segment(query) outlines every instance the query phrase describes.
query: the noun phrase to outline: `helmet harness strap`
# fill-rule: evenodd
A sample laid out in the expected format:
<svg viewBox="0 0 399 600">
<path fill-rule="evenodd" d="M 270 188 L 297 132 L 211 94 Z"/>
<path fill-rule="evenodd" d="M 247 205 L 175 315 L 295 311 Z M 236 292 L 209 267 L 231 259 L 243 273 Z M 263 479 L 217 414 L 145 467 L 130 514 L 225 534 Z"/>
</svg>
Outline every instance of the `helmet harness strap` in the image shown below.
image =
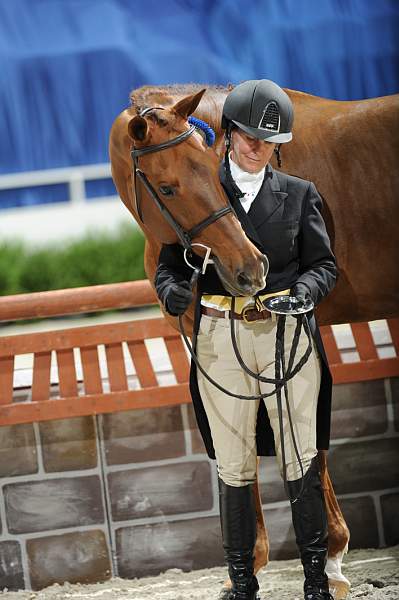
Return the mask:
<svg viewBox="0 0 399 600">
<path fill-rule="evenodd" d="M 245 194 L 240 190 L 233 178 L 231 173 L 231 169 L 229 155 L 231 147 L 231 135 L 232 129 L 231 122 L 228 122 L 226 129 L 225 138 L 226 150 L 224 159 L 225 163 L 226 174 L 228 183 L 232 190 L 236 199 L 239 200 L 244 197 Z"/>
<path fill-rule="evenodd" d="M 277 144 L 274 150 L 274 152 L 276 155 L 278 166 L 280 169 L 282 165 L 281 152 L 281 143 L 279 144 Z"/>
</svg>

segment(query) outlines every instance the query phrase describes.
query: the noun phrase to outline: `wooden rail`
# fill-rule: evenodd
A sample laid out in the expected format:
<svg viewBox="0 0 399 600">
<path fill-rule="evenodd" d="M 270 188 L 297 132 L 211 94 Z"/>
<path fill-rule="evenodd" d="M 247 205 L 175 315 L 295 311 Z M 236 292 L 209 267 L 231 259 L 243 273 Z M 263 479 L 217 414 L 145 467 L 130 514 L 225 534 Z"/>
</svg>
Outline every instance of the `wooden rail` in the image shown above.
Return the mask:
<svg viewBox="0 0 399 600">
<path fill-rule="evenodd" d="M 334 384 L 346 383 L 393 377 L 399 376 L 399 319 L 388 319 L 387 324 L 392 341 L 392 345 L 396 352 L 396 356 L 388 358 L 378 358 L 377 349 L 372 336 L 369 323 L 355 323 L 350 325 L 355 344 L 353 350 L 358 352 L 360 360 L 355 362 L 343 362 L 342 354 L 338 348 L 336 340 L 331 326 L 323 326 L 320 328 L 322 337 L 333 379 Z"/>
<path fill-rule="evenodd" d="M 157 304 L 156 296 L 148 280 L 76 288 L 7 296 L 0 297 L 0 321 L 10 321 L 86 313 L 115 309 L 144 306 L 150 304 Z"/>
<path fill-rule="evenodd" d="M 191 401 L 188 388 L 189 362 L 180 335 L 162 317 L 120 323 L 95 325 L 51 331 L 0 337 L 0 426 L 120 411 L 186 403 Z M 135 282 L 14 296 L 0 298 L 0 321 L 70 314 L 143 305 L 155 303 L 155 295 L 148 281 Z M 354 381 L 399 376 L 399 319 L 387 321 L 396 357 L 379 359 L 368 323 L 351 324 L 351 328 L 360 362 L 343 362 L 342 355 L 337 346 L 333 330 L 330 326 L 321 327 L 321 332 L 335 383 L 345 383 Z M 169 359 L 174 382 L 167 385 L 160 385 L 145 342 L 152 339 L 163 340 Z M 16 357 L 33 354 L 30 383 L 16 385 Z M 134 371 L 127 372 L 126 352 Z"/>
</svg>

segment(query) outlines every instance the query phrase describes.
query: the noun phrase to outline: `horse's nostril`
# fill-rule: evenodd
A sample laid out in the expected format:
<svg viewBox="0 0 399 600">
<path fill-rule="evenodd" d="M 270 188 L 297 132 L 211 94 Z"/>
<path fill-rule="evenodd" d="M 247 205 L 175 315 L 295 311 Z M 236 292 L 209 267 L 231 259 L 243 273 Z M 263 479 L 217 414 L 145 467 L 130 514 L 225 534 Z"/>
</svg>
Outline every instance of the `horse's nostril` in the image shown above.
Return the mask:
<svg viewBox="0 0 399 600">
<path fill-rule="evenodd" d="M 246 274 L 245 272 L 242 272 L 238 274 L 237 278 L 237 282 L 240 286 L 244 287 L 245 286 L 251 286 L 252 284 L 251 280 L 250 279 Z"/>
</svg>

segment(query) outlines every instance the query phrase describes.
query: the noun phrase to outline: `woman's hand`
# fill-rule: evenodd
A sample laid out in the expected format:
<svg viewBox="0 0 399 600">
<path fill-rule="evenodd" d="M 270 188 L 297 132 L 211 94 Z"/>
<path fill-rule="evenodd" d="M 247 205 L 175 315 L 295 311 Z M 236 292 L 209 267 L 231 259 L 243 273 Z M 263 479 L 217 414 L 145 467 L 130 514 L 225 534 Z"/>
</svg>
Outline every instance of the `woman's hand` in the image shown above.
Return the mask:
<svg viewBox="0 0 399 600">
<path fill-rule="evenodd" d="M 182 282 L 169 284 L 164 291 L 164 302 L 168 312 L 173 315 L 181 315 L 186 311 L 193 299 L 193 294 L 189 281 L 180 281 Z"/>
</svg>

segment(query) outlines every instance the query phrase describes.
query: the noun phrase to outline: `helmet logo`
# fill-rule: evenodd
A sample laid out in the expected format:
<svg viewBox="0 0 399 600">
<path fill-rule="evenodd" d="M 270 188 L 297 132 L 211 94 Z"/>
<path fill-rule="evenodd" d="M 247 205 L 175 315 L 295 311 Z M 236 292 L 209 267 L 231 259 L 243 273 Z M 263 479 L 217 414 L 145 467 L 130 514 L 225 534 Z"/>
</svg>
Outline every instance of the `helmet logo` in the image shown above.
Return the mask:
<svg viewBox="0 0 399 600">
<path fill-rule="evenodd" d="M 258 127 L 260 129 L 262 129 L 277 133 L 279 133 L 280 127 L 280 115 L 278 107 L 276 101 L 270 101 L 266 106 L 262 114 Z"/>
</svg>

